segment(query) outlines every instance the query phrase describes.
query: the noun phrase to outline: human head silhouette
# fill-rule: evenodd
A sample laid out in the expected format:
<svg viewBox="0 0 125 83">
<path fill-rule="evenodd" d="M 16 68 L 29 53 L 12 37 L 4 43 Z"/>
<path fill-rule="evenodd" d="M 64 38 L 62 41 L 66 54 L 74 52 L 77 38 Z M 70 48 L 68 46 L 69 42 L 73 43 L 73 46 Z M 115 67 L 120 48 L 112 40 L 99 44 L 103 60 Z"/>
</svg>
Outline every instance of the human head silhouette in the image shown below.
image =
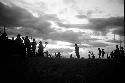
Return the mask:
<svg viewBox="0 0 125 83">
<path fill-rule="evenodd" d="M 18 33 L 17 38 L 20 38 L 21 34 L 19 34 Z"/>
<path fill-rule="evenodd" d="M 42 41 L 38 42 L 41 44 L 42 44 Z"/>
<path fill-rule="evenodd" d="M 100 50 L 100 48 L 97 49 Z"/>
<path fill-rule="evenodd" d="M 26 38 L 22 37 L 23 40 Z"/>
<path fill-rule="evenodd" d="M 116 45 L 116 48 L 118 48 L 118 45 Z"/>
<path fill-rule="evenodd" d="M 125 48 L 121 47 L 122 50 Z"/>
<path fill-rule="evenodd" d="M 75 45 L 76 46 L 77 46 L 76 42 Z"/>
<path fill-rule="evenodd" d="M 32 40 L 35 41 L 35 39 Z"/>
<path fill-rule="evenodd" d="M 26 39 L 28 39 L 28 36 L 26 36 Z"/>
</svg>

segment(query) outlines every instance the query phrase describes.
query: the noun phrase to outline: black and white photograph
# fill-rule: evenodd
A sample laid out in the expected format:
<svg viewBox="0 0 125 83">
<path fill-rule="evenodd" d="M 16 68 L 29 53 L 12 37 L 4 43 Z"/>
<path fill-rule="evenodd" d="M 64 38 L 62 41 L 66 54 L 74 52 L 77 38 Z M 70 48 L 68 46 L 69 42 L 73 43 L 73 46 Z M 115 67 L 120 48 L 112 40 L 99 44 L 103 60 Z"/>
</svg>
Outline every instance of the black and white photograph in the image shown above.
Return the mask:
<svg viewBox="0 0 125 83">
<path fill-rule="evenodd" d="M 124 79 L 125 73 L 125 50 L 124 52 L 125 47 L 124 16 L 124 0 L 0 0 L 0 65 L 1 63 L 0 72 L 0 83 L 115 83 L 113 82 L 120 83 L 125 83 L 125 77 Z"/>
</svg>

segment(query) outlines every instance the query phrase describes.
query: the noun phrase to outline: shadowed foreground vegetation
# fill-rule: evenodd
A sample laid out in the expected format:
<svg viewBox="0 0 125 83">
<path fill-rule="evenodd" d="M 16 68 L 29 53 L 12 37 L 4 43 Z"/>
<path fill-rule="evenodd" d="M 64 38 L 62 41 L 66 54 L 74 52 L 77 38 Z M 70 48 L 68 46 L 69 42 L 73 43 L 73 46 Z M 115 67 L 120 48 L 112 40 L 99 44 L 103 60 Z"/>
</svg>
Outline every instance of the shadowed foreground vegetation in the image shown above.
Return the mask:
<svg viewBox="0 0 125 83">
<path fill-rule="evenodd" d="M 12 39 L 8 39 L 7 33 L 5 31 L 5 26 L 4 28 L 4 32 L 0 37 L 0 52 L 1 56 L 0 61 L 1 67 L 0 74 L 1 78 L 0 83 L 27 83 L 25 82 L 30 83 L 93 83 L 91 82 L 98 83 L 110 83 L 114 82 L 121 83 L 125 80 L 123 80 L 125 68 L 124 70 L 124 48 L 120 46 L 120 50 L 117 44 L 116 46 L 116 50 L 110 54 L 114 57 L 112 58 L 107 57 L 107 59 L 99 59 L 95 59 L 93 52 L 90 52 L 93 58 L 91 58 L 89 54 L 89 59 L 80 59 L 79 50 L 79 48 L 76 43 L 75 46 L 75 52 L 78 59 L 66 59 L 60 57 L 60 52 L 58 53 L 56 58 L 48 57 L 50 58 L 45 58 L 44 53 L 44 49 L 48 43 L 46 42 L 45 41 L 45 46 L 43 46 L 41 41 L 40 40 L 38 48 L 38 53 L 35 53 L 36 47 L 36 43 L 34 38 L 32 43 L 27 36 L 22 38 L 21 37 L 19 33 L 14 41 L 14 36 Z M 101 54 L 101 50 L 99 48 L 100 53 L 99 54 L 99 58 L 100 58 Z M 103 58 L 104 56 L 104 49 L 102 55 Z M 45 54 L 49 56 L 48 52 Z"/>
<path fill-rule="evenodd" d="M 123 74 L 125 70 L 124 66 L 124 61 L 120 62 L 120 61 L 109 60 L 105 59 L 68 59 L 54 58 L 50 58 L 32 57 L 23 58 L 17 57 L 12 57 L 8 59 L 2 59 L 1 75 L 2 79 L 1 77 L 3 83 L 8 82 L 8 81 L 14 83 L 22 83 L 26 82 L 31 83 L 90 83 L 94 82 L 95 83 L 110 83 L 118 81 L 119 83 L 123 80 L 124 74 Z"/>
</svg>

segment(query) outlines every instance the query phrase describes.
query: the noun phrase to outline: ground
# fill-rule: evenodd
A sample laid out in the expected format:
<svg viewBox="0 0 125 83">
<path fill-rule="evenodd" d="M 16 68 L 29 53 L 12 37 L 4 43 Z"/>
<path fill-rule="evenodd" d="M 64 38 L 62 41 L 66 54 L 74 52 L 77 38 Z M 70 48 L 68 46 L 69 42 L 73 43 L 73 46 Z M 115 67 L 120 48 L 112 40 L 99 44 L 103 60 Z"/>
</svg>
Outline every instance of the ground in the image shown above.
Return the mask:
<svg viewBox="0 0 125 83">
<path fill-rule="evenodd" d="M 88 59 L 69 59 L 51 58 L 33 57 L 27 57 L 23 58 L 19 57 L 9 57 L 11 58 L 1 60 L 2 65 L 1 70 L 1 78 L 3 82 L 4 83 L 6 83 L 6 81 L 9 81 L 13 83 L 17 83 L 21 82 L 21 83 L 25 82 L 38 83 L 90 83 L 94 82 L 99 83 L 110 83 L 118 81 L 120 83 L 123 79 L 124 72 L 125 70 L 123 66 L 124 66 L 124 61 L 121 62 L 121 61 L 102 59 L 94 59 L 96 60 Z"/>
</svg>

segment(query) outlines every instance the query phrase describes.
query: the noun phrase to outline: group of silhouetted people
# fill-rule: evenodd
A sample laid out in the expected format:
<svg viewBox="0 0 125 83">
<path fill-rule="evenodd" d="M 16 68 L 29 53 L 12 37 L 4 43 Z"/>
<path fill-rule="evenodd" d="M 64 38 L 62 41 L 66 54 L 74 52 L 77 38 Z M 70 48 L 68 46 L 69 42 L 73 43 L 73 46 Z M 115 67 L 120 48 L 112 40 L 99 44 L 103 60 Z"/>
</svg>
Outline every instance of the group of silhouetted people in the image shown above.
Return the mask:
<svg viewBox="0 0 125 83">
<path fill-rule="evenodd" d="M 38 51 L 36 54 L 36 46 L 37 44 L 35 39 L 33 39 L 31 43 L 30 38 L 29 40 L 28 36 L 22 37 L 21 36 L 19 33 L 15 39 L 14 38 L 13 36 L 12 39 L 9 39 L 6 32 L 4 31 L 5 32 L 1 34 L 0 39 L 0 46 L 1 54 L 4 54 L 5 57 L 12 55 L 17 56 L 33 56 L 37 55 L 43 57 L 44 57 L 44 51 L 43 53 L 44 49 L 48 43 L 46 42 L 45 41 L 45 45 L 44 47 L 41 40 L 39 43 L 38 47 Z"/>
<path fill-rule="evenodd" d="M 13 36 L 12 39 L 9 39 L 6 32 L 4 31 L 0 37 L 0 44 L 1 48 L 0 46 L 1 53 L 7 55 L 7 56 L 11 55 L 22 56 L 39 56 L 44 57 L 45 54 L 48 57 L 52 57 L 47 50 L 45 53 L 44 50 L 46 46 L 48 43 L 49 42 L 45 42 L 45 46 L 44 47 L 42 41 L 39 42 L 38 48 L 38 52 L 36 52 L 36 48 L 37 44 L 35 39 L 33 39 L 31 43 L 30 38 L 29 40 L 28 36 L 22 37 L 21 36 L 19 33 L 15 39 L 14 38 Z M 120 46 L 120 47 L 119 49 L 118 45 L 116 45 L 116 49 L 110 53 L 110 55 L 107 54 L 107 59 L 114 59 L 123 58 L 125 57 L 124 54 L 124 48 Z M 105 54 L 106 54 L 104 50 L 105 49 L 98 48 L 98 56 L 99 56 L 98 58 L 104 59 Z M 76 43 L 75 45 L 75 53 L 77 58 L 79 59 L 80 57 L 79 51 L 79 47 Z M 95 54 L 91 51 L 89 51 L 88 57 L 93 59 L 95 59 Z M 55 57 L 57 58 L 61 58 L 61 53 L 59 52 L 56 54 L 55 52 Z M 73 58 L 71 53 L 70 58 Z"/>
<path fill-rule="evenodd" d="M 104 49 L 100 50 L 102 49 L 98 48 L 99 54 L 98 53 L 99 57 L 100 58 L 104 58 L 105 53 Z"/>
<path fill-rule="evenodd" d="M 125 57 L 124 48 L 120 46 L 120 48 L 117 44 L 116 47 L 116 49 L 111 52 L 109 57 L 107 54 L 107 58 L 110 59 L 125 59 Z"/>
<path fill-rule="evenodd" d="M 36 53 L 37 43 L 35 39 L 32 40 L 32 43 L 28 36 L 23 37 L 23 35 L 21 38 L 21 34 L 18 34 L 16 38 L 12 37 L 12 39 L 9 39 L 6 32 L 4 31 L 0 37 L 0 46 L 1 54 L 5 54 L 3 56 L 7 57 L 10 56 L 20 56 L 24 57 L 29 56 L 37 56 L 44 57 L 46 54 L 46 57 L 52 57 L 51 53 L 50 55 L 48 51 L 44 51 L 45 48 L 48 43 L 49 42 L 45 42 L 45 46 L 44 47 L 42 41 L 39 42 L 38 46 L 38 50 Z M 55 53 L 55 57 L 57 58 L 61 58 L 61 53 L 59 52 L 57 53 Z"/>
<path fill-rule="evenodd" d="M 48 51 L 44 52 L 44 49 L 48 43 L 49 42 L 45 42 L 45 46 L 44 47 L 42 41 L 39 42 L 38 48 L 38 52 L 36 52 L 36 48 L 37 44 L 35 39 L 32 40 L 32 43 L 28 36 L 23 37 L 23 35 L 21 38 L 21 34 L 18 34 L 16 38 L 12 37 L 12 39 L 9 39 L 6 32 L 4 32 L 0 37 L 0 42 L 1 48 L 0 46 L 2 53 L 3 54 L 4 54 L 8 56 L 10 55 L 17 56 L 24 56 L 22 57 L 29 56 L 39 56 L 44 57 L 45 54 L 47 57 L 51 57 L 51 56 Z M 75 44 L 75 49 L 76 57 L 79 58 L 80 58 L 79 52 L 79 48 L 77 44 Z M 61 53 L 59 52 L 57 53 L 55 53 L 55 57 L 57 58 L 61 58 Z"/>
<path fill-rule="evenodd" d="M 107 58 L 108 59 L 124 59 L 125 57 L 124 48 L 122 47 L 119 48 L 117 44 L 116 47 L 116 49 L 110 52 L 110 55 L 107 54 Z M 104 50 L 105 49 L 98 48 L 98 57 L 99 59 L 103 59 L 106 58 L 106 57 L 104 57 L 106 54 Z M 95 54 L 91 51 L 87 52 L 89 53 L 88 56 L 89 59 L 95 59 Z"/>
</svg>

